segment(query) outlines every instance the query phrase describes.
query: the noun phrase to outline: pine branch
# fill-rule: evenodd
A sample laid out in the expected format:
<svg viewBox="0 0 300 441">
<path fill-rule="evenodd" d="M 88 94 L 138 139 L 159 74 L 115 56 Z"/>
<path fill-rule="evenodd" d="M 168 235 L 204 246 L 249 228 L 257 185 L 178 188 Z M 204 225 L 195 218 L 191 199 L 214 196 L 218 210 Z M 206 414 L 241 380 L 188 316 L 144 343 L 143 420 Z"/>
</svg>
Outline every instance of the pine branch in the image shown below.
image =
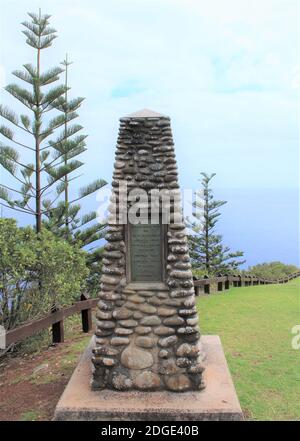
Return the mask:
<svg viewBox="0 0 300 441">
<path fill-rule="evenodd" d="M 52 147 L 56 148 L 58 150 L 63 149 L 64 145 L 63 142 L 79 131 L 82 130 L 83 127 L 79 125 L 73 125 L 72 128 L 72 130 L 68 129 L 66 133 L 64 132 L 57 138 L 55 142 L 49 141 L 49 144 L 41 149 L 42 150 Z M 86 138 L 87 136 L 83 137 Z"/>
<path fill-rule="evenodd" d="M 61 85 L 51 89 L 48 93 L 46 93 L 41 101 L 41 103 L 44 107 L 45 106 L 43 110 L 49 106 L 52 103 L 64 94 L 66 90 L 65 86 Z"/>
<path fill-rule="evenodd" d="M 29 131 L 30 123 L 31 125 L 29 117 L 27 115 L 23 115 L 23 113 L 20 117 L 22 123 L 24 127 L 27 131 Z"/>
<path fill-rule="evenodd" d="M 42 140 L 44 140 L 53 133 L 54 130 L 60 127 L 67 122 L 69 122 L 78 117 L 78 115 L 74 112 L 70 114 L 69 114 L 66 119 L 65 115 L 59 115 L 55 117 L 51 120 L 50 121 L 47 128 L 40 135 Z"/>
<path fill-rule="evenodd" d="M 79 194 L 78 200 L 83 198 L 93 193 L 108 184 L 107 183 L 105 180 L 100 179 L 96 180 L 87 186 L 80 189 Z"/>
<path fill-rule="evenodd" d="M 0 116 L 1 116 L 15 125 L 19 126 L 18 125 L 19 122 L 18 117 L 14 112 L 7 107 L 0 104 Z"/>
<path fill-rule="evenodd" d="M 28 108 L 31 110 L 36 106 L 36 102 L 32 94 L 26 90 L 25 89 L 21 89 L 18 85 L 14 84 L 11 84 L 7 86 L 6 85 L 5 90 L 17 99 Z"/>
<path fill-rule="evenodd" d="M 46 72 L 40 75 L 40 85 L 44 86 L 47 85 L 48 85 L 58 80 L 59 80 L 59 76 L 63 71 L 63 69 L 59 67 L 56 67 L 52 68 Z"/>
<path fill-rule="evenodd" d="M 4 157 L 4 161 L 11 161 L 21 166 L 22 167 L 31 171 L 34 172 L 35 170 L 23 163 L 18 160 L 19 156 L 16 150 L 8 146 L 6 146 L 1 143 L 0 144 L 0 158 Z"/>
<path fill-rule="evenodd" d="M 49 175 L 48 182 L 49 182 L 48 186 L 51 186 L 56 182 L 72 172 L 76 170 L 83 165 L 83 163 L 75 160 L 70 162 L 66 165 L 56 168 L 58 169 L 46 168 L 46 170 Z"/>
<path fill-rule="evenodd" d="M 29 210 L 21 209 L 17 208 L 13 206 L 7 205 L 1 202 L 0 201 L 0 205 L 2 205 L 4 207 L 12 209 L 16 211 L 17 211 L 27 214 L 31 214 Z"/>
</svg>

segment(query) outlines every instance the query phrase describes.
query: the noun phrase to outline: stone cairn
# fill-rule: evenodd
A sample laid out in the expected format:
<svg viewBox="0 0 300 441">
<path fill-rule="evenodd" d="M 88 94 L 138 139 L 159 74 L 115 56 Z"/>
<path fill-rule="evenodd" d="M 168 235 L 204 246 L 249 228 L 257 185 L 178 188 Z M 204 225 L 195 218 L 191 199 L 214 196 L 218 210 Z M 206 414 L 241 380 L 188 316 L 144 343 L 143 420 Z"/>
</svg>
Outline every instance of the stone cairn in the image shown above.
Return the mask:
<svg viewBox="0 0 300 441">
<path fill-rule="evenodd" d="M 149 192 L 154 189 L 172 190 L 175 196 L 171 203 L 173 212 L 179 207 L 181 213 L 181 199 L 178 181 L 178 173 L 170 124 L 170 118 L 147 110 L 144 110 L 121 119 L 114 169 L 110 210 L 104 255 L 100 297 L 97 310 L 97 327 L 93 352 L 93 369 L 92 390 L 111 389 L 120 391 L 137 390 L 144 391 L 167 390 L 177 392 L 192 390 L 199 390 L 205 388 L 202 374 L 204 369 L 202 363 L 204 357 L 200 345 L 200 336 L 189 253 L 185 228 L 182 218 L 180 222 L 171 219 L 164 231 L 166 251 L 164 256 L 165 274 L 163 282 L 158 288 L 146 283 L 134 286 L 128 279 L 128 245 L 126 241 L 126 225 L 115 221 L 112 214 L 122 211 L 123 196 L 119 192 L 120 183 L 126 181 L 128 193 L 132 188 L 141 188 Z"/>
</svg>

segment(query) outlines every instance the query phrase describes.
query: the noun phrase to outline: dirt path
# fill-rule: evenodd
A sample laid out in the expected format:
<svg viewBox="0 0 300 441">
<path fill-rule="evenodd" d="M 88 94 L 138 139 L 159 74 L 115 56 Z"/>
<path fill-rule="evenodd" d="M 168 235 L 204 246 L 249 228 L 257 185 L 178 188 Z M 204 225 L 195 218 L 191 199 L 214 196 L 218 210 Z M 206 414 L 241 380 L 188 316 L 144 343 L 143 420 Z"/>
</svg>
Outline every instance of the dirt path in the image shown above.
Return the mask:
<svg viewBox="0 0 300 441">
<path fill-rule="evenodd" d="M 8 359 L 0 368 L 0 421 L 35 420 L 51 420 L 57 403 L 74 369 L 83 350 L 87 344 L 91 335 L 85 334 L 77 331 L 73 338 L 67 340 L 63 343 L 56 346 L 52 346 L 36 354 L 13 358 Z"/>
</svg>

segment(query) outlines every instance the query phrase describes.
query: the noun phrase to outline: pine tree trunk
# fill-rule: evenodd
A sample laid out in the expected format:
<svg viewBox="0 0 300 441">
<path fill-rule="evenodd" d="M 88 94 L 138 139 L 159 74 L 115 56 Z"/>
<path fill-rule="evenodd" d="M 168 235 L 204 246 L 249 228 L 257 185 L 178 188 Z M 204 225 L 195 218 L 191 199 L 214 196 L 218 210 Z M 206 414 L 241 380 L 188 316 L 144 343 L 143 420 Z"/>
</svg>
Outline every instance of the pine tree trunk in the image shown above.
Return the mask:
<svg viewBox="0 0 300 441">
<path fill-rule="evenodd" d="M 36 129 L 36 135 L 35 133 L 36 141 L 36 150 L 35 154 L 36 170 L 36 231 L 38 234 L 41 230 L 41 188 L 40 153 L 40 134 L 41 118 L 39 104 L 40 97 L 39 94 L 40 85 L 38 83 L 37 88 L 38 98 L 36 114 L 35 113 Z M 39 80 L 40 74 L 40 48 L 37 51 L 37 75 Z"/>
<path fill-rule="evenodd" d="M 68 214 L 69 208 L 69 193 L 68 195 L 69 190 L 68 185 L 69 187 L 68 178 L 68 174 L 66 174 L 65 179 L 65 219 L 66 235 L 66 239 L 68 239 L 69 233 L 69 212 Z M 68 66 L 67 57 L 66 55 L 66 59 L 65 80 L 65 85 L 66 89 L 65 96 L 66 105 L 68 105 L 68 95 L 67 91 L 68 81 Z M 65 122 L 65 139 L 67 139 L 67 124 L 68 108 L 65 114 L 66 121 Z M 68 160 L 67 155 L 64 155 L 64 162 L 66 166 L 68 161 Z"/>
<path fill-rule="evenodd" d="M 209 202 L 208 197 L 208 186 L 206 186 L 205 191 L 206 189 L 205 202 L 205 217 L 206 215 L 205 224 L 205 265 L 206 271 L 208 274 L 210 269 L 209 252 L 209 234 L 208 215 L 209 217 L 208 206 Z"/>
</svg>

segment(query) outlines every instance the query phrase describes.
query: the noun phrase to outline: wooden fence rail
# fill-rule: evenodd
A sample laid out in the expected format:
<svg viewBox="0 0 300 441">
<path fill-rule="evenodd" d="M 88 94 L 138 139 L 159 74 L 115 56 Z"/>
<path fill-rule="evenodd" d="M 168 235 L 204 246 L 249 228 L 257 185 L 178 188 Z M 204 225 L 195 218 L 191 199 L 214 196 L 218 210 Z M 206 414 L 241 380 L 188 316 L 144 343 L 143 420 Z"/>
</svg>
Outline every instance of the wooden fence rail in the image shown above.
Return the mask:
<svg viewBox="0 0 300 441">
<path fill-rule="evenodd" d="M 83 332 L 88 333 L 92 328 L 92 310 L 98 303 L 99 298 L 91 299 L 85 294 L 81 294 L 81 300 L 70 306 L 60 309 L 53 309 L 49 315 L 40 319 L 29 322 L 14 329 L 8 331 L 0 335 L 0 349 L 5 349 L 15 343 L 22 341 L 26 338 L 34 335 L 40 331 L 47 328 L 52 327 L 52 339 L 53 343 L 59 343 L 64 341 L 64 319 L 74 314 L 81 313 L 82 325 Z M 222 275 L 212 278 L 205 277 L 202 279 L 194 279 L 195 294 L 199 295 L 201 290 L 206 294 L 210 294 L 212 285 L 216 287 L 215 291 L 221 291 L 226 290 L 232 287 L 250 286 L 264 284 L 286 283 L 291 280 L 300 276 L 300 271 L 277 280 L 269 280 L 253 276 L 235 275 Z"/>
<path fill-rule="evenodd" d="M 209 294 L 212 292 L 212 288 L 216 291 L 221 291 L 229 289 L 231 287 L 244 287 L 265 284 L 279 284 L 286 283 L 295 278 L 300 277 L 300 270 L 294 273 L 279 279 L 273 280 L 240 274 L 238 275 L 220 275 L 215 277 L 209 278 L 206 276 L 201 279 L 194 278 L 195 295 L 199 295 L 201 292 L 205 294 Z"/>
<path fill-rule="evenodd" d="M 86 294 L 81 294 L 81 300 L 70 306 L 60 309 L 53 309 L 49 315 L 40 319 L 29 322 L 14 329 L 7 331 L 4 336 L 2 336 L 0 349 L 4 349 L 15 343 L 19 342 L 35 334 L 44 329 L 46 329 L 52 326 L 52 339 L 53 343 L 59 343 L 64 341 L 64 319 L 74 314 L 81 313 L 82 327 L 83 332 L 88 333 L 92 328 L 92 317 L 91 310 L 96 306 L 99 299 L 89 299 Z"/>
</svg>

